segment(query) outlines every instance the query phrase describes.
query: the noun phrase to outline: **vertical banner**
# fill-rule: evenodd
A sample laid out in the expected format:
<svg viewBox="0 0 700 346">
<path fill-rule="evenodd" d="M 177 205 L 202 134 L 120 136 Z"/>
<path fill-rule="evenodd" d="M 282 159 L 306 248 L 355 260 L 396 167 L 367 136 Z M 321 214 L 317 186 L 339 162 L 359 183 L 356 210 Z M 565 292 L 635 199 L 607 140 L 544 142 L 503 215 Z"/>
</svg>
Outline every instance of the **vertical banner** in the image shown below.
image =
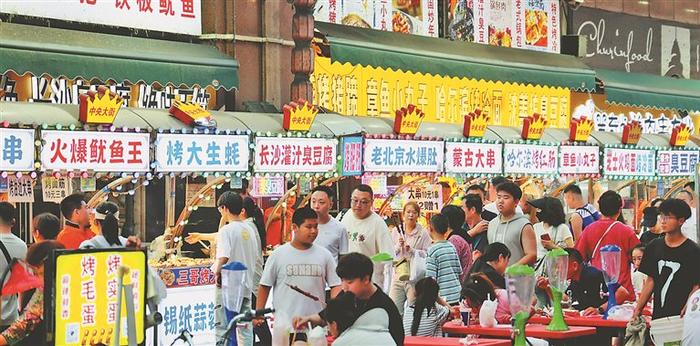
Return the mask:
<svg viewBox="0 0 700 346">
<path fill-rule="evenodd" d="M 48 311 L 47 332 L 54 334 L 54 344 L 58 345 L 113 344 L 113 330 L 117 315 L 117 296 L 124 293 L 118 291 L 118 270 L 122 265 L 130 270 L 124 277 L 124 282 L 133 284 L 134 311 L 127 312 L 136 316 L 136 339 L 139 344 L 144 341 L 144 333 L 146 281 L 146 253 L 140 250 L 109 250 L 60 251 L 56 255 L 51 279 L 53 283 L 53 292 L 47 292 L 47 297 L 55 296 L 54 311 Z M 127 309 L 123 298 L 120 315 L 123 330 L 120 334 L 119 345 L 127 345 L 126 324 Z"/>
<path fill-rule="evenodd" d="M 475 0 L 476 18 L 477 28 L 475 42 L 497 46 L 508 47 L 514 47 L 513 40 L 515 32 L 515 22 L 516 16 L 512 0 Z"/>
<path fill-rule="evenodd" d="M 524 48 L 534 50 L 546 51 L 555 53 L 559 53 L 559 28 L 553 26 L 556 24 L 558 27 L 559 10 L 558 0 L 524 0 L 523 13 L 518 15 L 523 17 L 522 25 L 524 25 L 524 38 L 525 44 Z"/>
<path fill-rule="evenodd" d="M 252 181 L 252 187 L 250 192 L 251 196 L 258 197 L 279 197 L 283 196 L 286 190 L 285 178 L 282 176 L 269 176 L 265 177 L 254 177 Z"/>
<path fill-rule="evenodd" d="M 35 155 L 34 146 L 34 129 L 20 129 L 0 128 L 0 171 L 29 171 L 34 170 Z"/>
<path fill-rule="evenodd" d="M 362 174 L 362 152 L 363 138 L 358 136 L 359 137 L 341 137 L 341 143 L 342 163 L 341 172 L 342 176 L 357 176 Z"/>
</svg>

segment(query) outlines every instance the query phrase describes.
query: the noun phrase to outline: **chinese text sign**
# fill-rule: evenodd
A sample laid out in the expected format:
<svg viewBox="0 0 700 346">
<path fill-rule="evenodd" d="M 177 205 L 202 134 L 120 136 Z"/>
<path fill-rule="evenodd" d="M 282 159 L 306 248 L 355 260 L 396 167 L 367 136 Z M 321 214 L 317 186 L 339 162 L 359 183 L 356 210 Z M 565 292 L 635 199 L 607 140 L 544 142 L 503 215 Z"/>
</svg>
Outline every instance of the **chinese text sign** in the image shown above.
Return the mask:
<svg viewBox="0 0 700 346">
<path fill-rule="evenodd" d="M 505 144 L 504 151 L 504 173 L 529 174 L 556 174 L 558 166 L 558 150 L 557 146 L 517 144 Z"/>
<path fill-rule="evenodd" d="M 248 137 L 243 135 L 218 135 L 158 134 L 156 142 L 155 158 L 157 163 L 156 170 L 162 172 L 224 172 L 247 171 L 249 163 L 249 144 Z"/>
<path fill-rule="evenodd" d="M 150 162 L 149 133 L 86 132 L 80 131 L 50 131 L 42 131 L 42 139 L 44 143 L 40 154 L 43 170 L 52 170 L 85 171 L 92 170 L 100 172 L 147 172 L 150 168 Z"/>
<path fill-rule="evenodd" d="M 607 175 L 615 175 L 648 176 L 654 176 L 656 167 L 655 162 L 655 152 L 651 150 L 627 149 L 605 148 L 603 158 L 604 162 L 604 173 Z"/>
<path fill-rule="evenodd" d="M 271 138 L 256 138 L 255 143 L 255 170 L 258 172 L 327 172 L 335 170 L 336 162 L 337 144 L 335 139 L 299 138 L 288 138 L 282 139 L 269 137 Z"/>
<path fill-rule="evenodd" d="M 0 162 L 2 171 L 27 171 L 34 170 L 35 153 L 34 148 L 34 129 L 20 129 L 0 128 Z"/>
<path fill-rule="evenodd" d="M 449 173 L 467 173 L 486 174 L 493 173 L 495 174 L 502 173 L 503 164 L 502 155 L 502 144 L 497 144 L 446 142 L 445 171 Z"/>
<path fill-rule="evenodd" d="M 444 159 L 444 142 L 440 141 L 394 140 L 377 139 L 367 139 L 365 144 L 364 159 L 364 170 L 370 172 L 422 172 L 437 173 L 443 171 Z"/>
<path fill-rule="evenodd" d="M 559 174 L 599 174 L 600 160 L 599 146 L 575 146 L 565 145 L 560 147 L 560 151 Z"/>
<path fill-rule="evenodd" d="M 696 151 L 677 150 L 673 151 L 667 150 L 657 151 L 657 170 L 659 176 L 690 176 L 694 175 L 696 167 L 699 161 L 700 152 Z"/>
</svg>

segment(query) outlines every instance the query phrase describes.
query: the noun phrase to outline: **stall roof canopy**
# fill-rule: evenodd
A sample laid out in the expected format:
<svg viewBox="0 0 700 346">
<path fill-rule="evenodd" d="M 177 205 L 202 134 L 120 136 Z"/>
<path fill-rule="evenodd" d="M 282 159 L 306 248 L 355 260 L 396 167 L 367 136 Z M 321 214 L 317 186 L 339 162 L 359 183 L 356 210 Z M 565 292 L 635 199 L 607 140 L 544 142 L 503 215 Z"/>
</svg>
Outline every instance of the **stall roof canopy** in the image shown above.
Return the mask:
<svg viewBox="0 0 700 346">
<path fill-rule="evenodd" d="M 497 47 L 481 44 L 458 42 L 442 39 L 388 32 L 320 22 L 316 22 L 316 28 L 326 37 L 330 44 L 331 60 L 340 62 L 445 76 L 462 77 L 498 81 L 589 90 L 595 89 L 595 72 L 574 56 L 531 51 L 522 49 Z"/>
<path fill-rule="evenodd" d="M 21 75 L 30 72 L 36 75 L 48 74 L 54 77 L 59 77 L 107 80 L 153 83 L 181 85 L 181 84 L 233 88 L 238 86 L 238 63 L 233 59 L 221 53 L 214 47 L 205 45 L 112 35 L 0 22 L 0 73 L 10 70 Z"/>
<path fill-rule="evenodd" d="M 700 81 L 694 80 L 679 79 L 645 74 L 600 69 L 595 72 L 603 82 L 608 102 L 646 108 L 652 107 L 656 108 L 675 109 L 690 111 L 700 111 Z"/>
</svg>

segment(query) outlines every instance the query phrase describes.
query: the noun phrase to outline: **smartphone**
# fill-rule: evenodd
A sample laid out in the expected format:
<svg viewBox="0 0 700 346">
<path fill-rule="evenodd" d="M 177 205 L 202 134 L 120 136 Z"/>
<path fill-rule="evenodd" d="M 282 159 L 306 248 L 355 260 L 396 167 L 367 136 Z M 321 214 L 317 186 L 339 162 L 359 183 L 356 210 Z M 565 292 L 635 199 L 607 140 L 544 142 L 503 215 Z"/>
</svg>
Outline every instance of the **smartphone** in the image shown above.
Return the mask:
<svg viewBox="0 0 700 346">
<path fill-rule="evenodd" d="M 551 239 L 550 235 L 547 233 L 543 234 L 541 236 L 542 241 L 543 240 L 550 241 Z"/>
</svg>

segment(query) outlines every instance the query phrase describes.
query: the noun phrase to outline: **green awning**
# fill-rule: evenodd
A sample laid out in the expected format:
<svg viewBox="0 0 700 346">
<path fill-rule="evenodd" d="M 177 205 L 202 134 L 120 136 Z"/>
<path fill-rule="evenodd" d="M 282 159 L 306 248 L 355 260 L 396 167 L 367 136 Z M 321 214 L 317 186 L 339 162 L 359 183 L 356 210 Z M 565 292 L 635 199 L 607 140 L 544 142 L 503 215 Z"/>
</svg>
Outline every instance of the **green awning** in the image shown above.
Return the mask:
<svg viewBox="0 0 700 346">
<path fill-rule="evenodd" d="M 10 70 L 21 75 L 28 72 L 38 75 L 48 74 L 53 77 L 65 76 L 72 79 L 79 77 L 89 80 L 95 78 L 104 81 L 111 79 L 118 82 L 127 81 L 134 83 L 141 81 L 150 84 L 157 82 L 161 84 L 212 86 L 229 89 L 239 86 L 238 62 L 218 51 L 215 47 L 206 45 L 94 33 L 83 31 L 60 29 L 0 22 L 0 73 Z"/>
<path fill-rule="evenodd" d="M 532 51 L 523 49 L 496 47 L 482 44 L 459 42 L 442 39 L 373 30 L 320 22 L 316 22 L 316 29 L 325 36 L 330 44 L 330 54 L 333 61 L 407 71 L 426 73 L 445 76 L 460 77 L 546 86 L 564 87 L 577 90 L 595 90 L 595 72 L 577 58 L 572 56 Z"/>
<path fill-rule="evenodd" d="M 603 83 L 608 102 L 612 103 L 645 108 L 650 107 L 668 109 L 674 109 L 690 111 L 700 111 L 700 81 L 665 77 L 645 74 L 599 69 L 596 73 Z"/>
</svg>

